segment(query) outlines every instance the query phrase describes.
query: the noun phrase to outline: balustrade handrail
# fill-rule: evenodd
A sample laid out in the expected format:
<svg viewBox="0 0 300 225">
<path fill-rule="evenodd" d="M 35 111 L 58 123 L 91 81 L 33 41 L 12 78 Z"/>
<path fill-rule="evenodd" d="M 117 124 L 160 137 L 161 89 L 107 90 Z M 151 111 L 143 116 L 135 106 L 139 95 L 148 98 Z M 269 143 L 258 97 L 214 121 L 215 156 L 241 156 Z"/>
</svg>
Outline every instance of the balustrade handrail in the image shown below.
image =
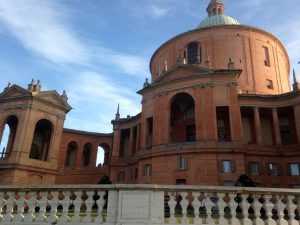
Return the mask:
<svg viewBox="0 0 300 225">
<path fill-rule="evenodd" d="M 262 188 L 212 186 L 184 186 L 145 184 L 85 185 L 42 185 L 38 186 L 18 185 L 0 185 L 0 224 L 46 225 L 58 223 L 64 225 L 72 223 L 90 225 L 98 224 L 102 225 L 133 224 L 147 225 L 178 224 L 199 224 L 214 225 L 218 224 L 245 225 L 259 224 L 280 225 L 299 225 L 300 189 Z"/>
<path fill-rule="evenodd" d="M 69 190 L 82 190 L 87 191 L 100 190 L 107 191 L 111 190 L 138 191 L 148 191 L 181 192 L 196 192 L 216 193 L 221 192 L 225 193 L 248 194 L 275 194 L 286 195 L 284 194 L 293 195 L 300 195 L 300 189 L 275 188 L 247 187 L 238 187 L 216 186 L 208 186 L 186 185 L 167 185 L 145 184 L 116 184 L 112 185 L 86 184 L 78 185 L 16 185 L 0 185 L 0 191 L 34 191 L 57 190 L 62 190 L 60 191 Z"/>
</svg>

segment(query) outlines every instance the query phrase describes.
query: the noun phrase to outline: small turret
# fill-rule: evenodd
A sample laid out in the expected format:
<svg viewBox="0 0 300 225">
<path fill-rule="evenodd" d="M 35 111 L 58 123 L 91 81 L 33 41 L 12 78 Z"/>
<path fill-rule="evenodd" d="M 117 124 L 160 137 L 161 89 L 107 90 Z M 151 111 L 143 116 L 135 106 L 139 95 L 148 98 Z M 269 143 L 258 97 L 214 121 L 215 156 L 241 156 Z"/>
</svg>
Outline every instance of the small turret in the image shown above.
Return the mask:
<svg viewBox="0 0 300 225">
<path fill-rule="evenodd" d="M 6 85 L 8 86 L 4 88 L 4 91 L 11 87 L 11 83 L 10 82 Z"/>
<path fill-rule="evenodd" d="M 149 87 L 150 85 L 148 81 L 148 79 L 147 77 L 143 85 L 143 88 Z"/>
<path fill-rule="evenodd" d="M 119 105 L 119 104 L 118 102 L 117 112 L 115 116 L 115 120 L 118 121 L 120 120 Z"/>
<path fill-rule="evenodd" d="M 40 80 L 38 80 L 36 84 L 34 84 L 34 80 L 33 78 L 30 84 L 28 84 L 28 88 L 27 90 L 31 92 L 39 92 L 41 91 L 41 87 Z"/>
<path fill-rule="evenodd" d="M 68 100 L 68 98 L 65 90 L 64 90 L 62 95 L 61 96 L 66 103 Z"/>
<path fill-rule="evenodd" d="M 34 87 L 34 92 L 40 92 L 41 91 L 41 87 L 40 80 L 38 80 L 36 85 Z"/>
<path fill-rule="evenodd" d="M 296 73 L 294 68 L 293 70 L 293 91 L 299 91 L 300 89 L 300 84 L 298 83 Z"/>
<path fill-rule="evenodd" d="M 34 79 L 32 79 L 30 84 L 28 84 L 28 89 L 27 90 L 31 92 L 33 92 L 34 88 Z"/>
</svg>

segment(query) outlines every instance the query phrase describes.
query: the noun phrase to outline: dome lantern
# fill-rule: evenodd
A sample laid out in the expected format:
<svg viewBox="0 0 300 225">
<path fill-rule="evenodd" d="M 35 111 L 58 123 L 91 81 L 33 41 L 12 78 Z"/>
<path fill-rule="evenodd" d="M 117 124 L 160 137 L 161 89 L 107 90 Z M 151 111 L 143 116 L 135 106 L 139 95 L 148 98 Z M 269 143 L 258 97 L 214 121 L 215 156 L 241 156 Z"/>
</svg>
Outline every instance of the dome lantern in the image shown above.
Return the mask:
<svg viewBox="0 0 300 225">
<path fill-rule="evenodd" d="M 198 28 L 202 28 L 214 26 L 225 25 L 239 25 L 239 22 L 233 18 L 224 14 L 225 8 L 224 3 L 220 0 L 211 0 L 206 10 L 208 14 L 208 17 L 203 20 L 199 25 Z"/>
<path fill-rule="evenodd" d="M 210 4 L 208 5 L 207 10 L 206 8 L 209 17 L 217 15 L 223 15 L 224 13 L 224 3 L 220 0 L 211 0 Z"/>
</svg>

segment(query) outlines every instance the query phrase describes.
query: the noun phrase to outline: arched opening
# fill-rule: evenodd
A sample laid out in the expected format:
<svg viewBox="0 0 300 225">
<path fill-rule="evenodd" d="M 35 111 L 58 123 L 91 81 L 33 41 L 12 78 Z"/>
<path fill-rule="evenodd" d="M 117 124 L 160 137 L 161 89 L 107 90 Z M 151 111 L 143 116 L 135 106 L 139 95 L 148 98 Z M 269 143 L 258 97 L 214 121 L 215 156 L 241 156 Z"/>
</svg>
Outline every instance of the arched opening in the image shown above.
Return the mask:
<svg viewBox="0 0 300 225">
<path fill-rule="evenodd" d="M 108 145 L 104 143 L 105 144 L 100 144 L 98 147 L 97 153 L 96 166 L 97 167 L 101 167 L 103 165 L 108 165 L 110 153 L 110 149 Z"/>
<path fill-rule="evenodd" d="M 78 148 L 78 144 L 75 142 L 70 142 L 68 145 L 65 161 L 65 167 L 70 167 L 74 168 L 76 164 L 77 152 Z"/>
<path fill-rule="evenodd" d="M 52 124 L 49 120 L 43 119 L 39 121 L 38 121 L 35 128 L 33 139 L 30 151 L 29 158 L 34 159 L 40 160 L 47 161 L 49 152 L 50 144 L 52 133 L 53 128 Z"/>
<path fill-rule="evenodd" d="M 82 157 L 81 166 L 84 167 L 88 167 L 90 164 L 90 156 L 92 147 L 91 144 L 88 143 L 84 145 Z"/>
<path fill-rule="evenodd" d="M 190 43 L 187 48 L 188 56 L 188 64 L 199 64 L 201 61 L 201 47 L 199 43 Z"/>
<path fill-rule="evenodd" d="M 2 129 L 2 136 L 0 144 L 0 158 L 3 158 L 8 157 L 13 148 L 15 138 L 17 130 L 18 123 L 18 119 L 16 116 L 12 115 L 7 118 Z"/>
<path fill-rule="evenodd" d="M 183 93 L 179 93 L 173 98 L 172 103 L 170 109 L 170 142 L 172 143 L 193 142 L 196 140 L 195 119 L 195 107 L 194 100 L 189 94 Z"/>
</svg>

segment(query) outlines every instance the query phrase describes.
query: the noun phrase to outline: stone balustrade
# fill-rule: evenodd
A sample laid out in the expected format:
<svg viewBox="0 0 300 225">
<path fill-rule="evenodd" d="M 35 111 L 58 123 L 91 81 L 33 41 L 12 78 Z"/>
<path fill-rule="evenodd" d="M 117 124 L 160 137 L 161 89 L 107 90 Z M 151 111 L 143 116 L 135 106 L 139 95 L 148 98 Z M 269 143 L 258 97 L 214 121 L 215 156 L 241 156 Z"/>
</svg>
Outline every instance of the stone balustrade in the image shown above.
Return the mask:
<svg viewBox="0 0 300 225">
<path fill-rule="evenodd" d="M 61 224 L 85 224 L 89 225 L 96 224 L 114 225 L 173 224 L 204 224 L 211 225 L 215 224 L 248 225 L 299 225 L 300 197 L 300 190 L 286 189 L 247 188 L 225 187 L 181 186 L 135 185 L 81 185 L 63 186 L 56 185 L 52 186 L 0 186 L 0 224 L 32 225 Z"/>
</svg>

